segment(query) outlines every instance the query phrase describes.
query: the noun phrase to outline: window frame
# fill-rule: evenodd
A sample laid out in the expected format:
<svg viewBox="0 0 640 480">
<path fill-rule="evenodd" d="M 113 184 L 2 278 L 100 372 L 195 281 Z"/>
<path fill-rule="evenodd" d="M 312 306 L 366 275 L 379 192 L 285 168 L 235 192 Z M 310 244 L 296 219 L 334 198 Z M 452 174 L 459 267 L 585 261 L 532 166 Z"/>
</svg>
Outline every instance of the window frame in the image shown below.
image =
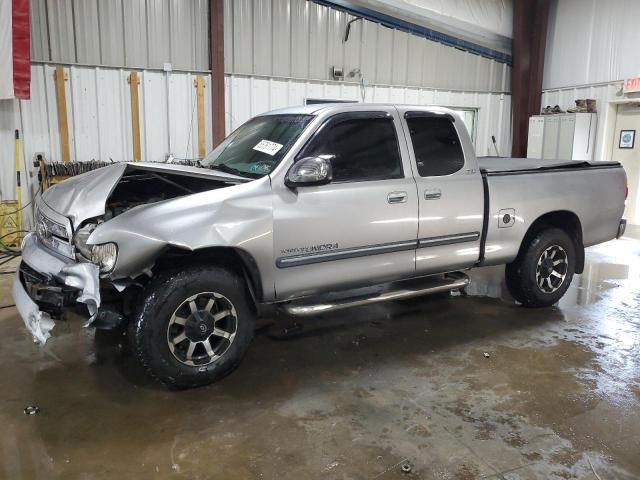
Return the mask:
<svg viewBox="0 0 640 480">
<path fill-rule="evenodd" d="M 465 151 L 456 121 L 460 119 L 448 113 L 444 113 L 424 111 L 406 111 L 404 114 L 404 120 L 406 128 L 406 134 L 409 151 L 413 163 L 412 167 L 415 167 L 416 178 L 441 178 L 455 175 L 465 170 L 467 163 L 467 156 L 465 155 Z M 415 148 L 408 121 L 413 118 L 443 118 L 449 120 L 458 138 L 460 151 L 461 151 L 463 161 L 460 168 L 450 173 L 443 175 L 428 175 L 424 176 L 420 174 L 417 162 L 418 160 L 415 152 Z M 464 124 L 462 128 L 466 128 Z"/>
<path fill-rule="evenodd" d="M 294 164 L 298 161 L 308 156 L 307 152 L 317 138 L 325 131 L 335 125 L 346 121 L 355 120 L 370 120 L 383 119 L 389 121 L 393 129 L 396 142 L 396 146 L 400 169 L 400 177 L 394 178 L 351 180 L 332 180 L 330 184 L 357 183 L 396 180 L 406 178 L 399 133 L 394 117 L 391 112 L 381 111 L 357 111 L 355 112 L 341 112 L 333 114 L 324 120 L 311 135 L 300 149 L 294 158 Z"/>
</svg>

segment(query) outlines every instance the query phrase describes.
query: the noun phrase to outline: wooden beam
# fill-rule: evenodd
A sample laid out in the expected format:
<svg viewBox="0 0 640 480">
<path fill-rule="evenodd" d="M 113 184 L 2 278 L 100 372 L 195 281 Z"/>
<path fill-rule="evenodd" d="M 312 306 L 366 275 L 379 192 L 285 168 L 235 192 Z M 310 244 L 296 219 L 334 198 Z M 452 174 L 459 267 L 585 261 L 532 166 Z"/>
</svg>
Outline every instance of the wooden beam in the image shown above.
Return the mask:
<svg viewBox="0 0 640 480">
<path fill-rule="evenodd" d="M 212 81 L 211 83 L 213 144 L 214 147 L 221 143 L 225 137 L 225 100 L 224 77 L 224 0 L 210 0 L 209 4 L 210 16 L 210 63 L 212 74 Z"/>
<path fill-rule="evenodd" d="M 130 73 L 128 80 L 130 85 L 131 109 L 132 132 L 133 154 L 133 161 L 141 161 L 141 149 L 140 126 L 139 95 L 139 81 L 137 72 L 134 71 Z"/>
<path fill-rule="evenodd" d="M 68 121 L 66 101 L 65 81 L 67 78 L 62 66 L 57 66 L 54 73 L 55 87 L 58 118 L 59 131 L 61 154 L 62 161 L 66 163 L 70 162 L 69 132 L 68 125 Z"/>
<path fill-rule="evenodd" d="M 205 82 L 204 78 L 202 75 L 198 75 L 195 81 L 197 108 L 198 145 L 198 158 L 203 159 L 206 153 L 205 128 L 204 94 Z"/>
</svg>

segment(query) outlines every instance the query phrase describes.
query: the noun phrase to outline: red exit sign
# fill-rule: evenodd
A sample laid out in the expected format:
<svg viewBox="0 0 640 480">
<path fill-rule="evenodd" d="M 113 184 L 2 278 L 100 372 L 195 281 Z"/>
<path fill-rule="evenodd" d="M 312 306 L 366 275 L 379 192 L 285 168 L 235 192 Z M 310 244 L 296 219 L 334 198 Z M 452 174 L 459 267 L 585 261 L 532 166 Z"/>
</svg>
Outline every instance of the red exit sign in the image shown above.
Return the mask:
<svg viewBox="0 0 640 480">
<path fill-rule="evenodd" d="M 636 77 L 629 78 L 625 80 L 624 85 L 624 93 L 640 92 L 640 76 L 636 76 Z"/>
</svg>

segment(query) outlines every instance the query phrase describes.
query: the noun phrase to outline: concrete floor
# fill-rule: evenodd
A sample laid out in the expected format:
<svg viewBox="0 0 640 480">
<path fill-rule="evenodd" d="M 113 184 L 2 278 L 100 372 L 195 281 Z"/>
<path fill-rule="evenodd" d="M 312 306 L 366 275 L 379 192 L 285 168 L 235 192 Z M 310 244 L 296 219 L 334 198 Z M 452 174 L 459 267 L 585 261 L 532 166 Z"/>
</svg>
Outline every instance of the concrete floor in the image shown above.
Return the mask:
<svg viewBox="0 0 640 480">
<path fill-rule="evenodd" d="M 470 295 L 354 309 L 337 316 L 313 318 L 302 335 L 279 341 L 260 330 L 241 368 L 221 382 L 203 389 L 171 393 L 154 387 L 139 377 L 119 338 L 80 328 L 78 320 L 56 326 L 54 338 L 41 350 L 29 340 L 14 308 L 0 309 L 0 392 L 0 477 L 10 479 L 101 479 L 105 478 L 264 479 L 464 479 L 487 478 L 511 479 L 556 478 L 640 479 L 640 241 L 628 238 L 588 249 L 588 265 L 558 307 L 531 311 L 517 306 L 504 292 L 501 267 L 473 271 Z M 0 275 L 0 305 L 10 304 L 9 275 Z M 38 415 L 26 416 L 22 410 L 33 403 L 41 408 Z M 401 472 L 403 462 L 412 464 L 412 473 Z"/>
</svg>

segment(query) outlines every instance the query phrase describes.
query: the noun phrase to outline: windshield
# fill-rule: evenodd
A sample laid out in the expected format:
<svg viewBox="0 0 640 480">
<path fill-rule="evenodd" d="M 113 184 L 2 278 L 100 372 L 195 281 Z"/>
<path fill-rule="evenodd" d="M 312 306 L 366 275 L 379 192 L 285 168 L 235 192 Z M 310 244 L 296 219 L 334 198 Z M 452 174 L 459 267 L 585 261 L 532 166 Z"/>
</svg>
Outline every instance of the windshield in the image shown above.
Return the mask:
<svg viewBox="0 0 640 480">
<path fill-rule="evenodd" d="M 300 115 L 282 114 L 255 117 L 237 129 L 218 146 L 203 159 L 201 166 L 251 178 L 259 178 L 272 172 L 314 116 L 308 115 Z"/>
</svg>

